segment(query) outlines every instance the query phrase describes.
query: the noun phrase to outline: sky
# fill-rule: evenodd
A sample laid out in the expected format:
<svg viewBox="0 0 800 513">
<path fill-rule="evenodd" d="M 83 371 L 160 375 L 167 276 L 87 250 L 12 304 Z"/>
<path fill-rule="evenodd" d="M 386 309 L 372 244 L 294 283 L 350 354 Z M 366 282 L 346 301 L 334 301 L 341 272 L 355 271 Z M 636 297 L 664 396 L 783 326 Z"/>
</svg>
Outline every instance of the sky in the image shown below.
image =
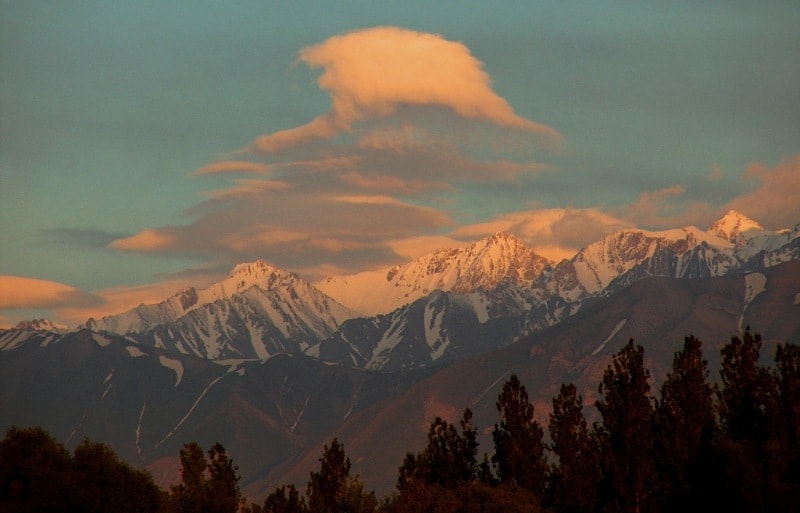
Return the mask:
<svg viewBox="0 0 800 513">
<path fill-rule="evenodd" d="M 463 245 L 502 230 L 511 233 L 556 262 L 609 233 L 626 228 L 661 229 L 692 225 L 704 228 L 733 208 L 774 230 L 800 222 L 800 1 L 782 1 L 402 2 L 211 1 L 65 2 L 0 0 L 0 327 L 40 316 L 71 325 L 167 297 L 187 285 L 203 286 L 226 275 L 236 263 L 262 259 L 312 280 L 404 263 L 440 247 Z"/>
</svg>

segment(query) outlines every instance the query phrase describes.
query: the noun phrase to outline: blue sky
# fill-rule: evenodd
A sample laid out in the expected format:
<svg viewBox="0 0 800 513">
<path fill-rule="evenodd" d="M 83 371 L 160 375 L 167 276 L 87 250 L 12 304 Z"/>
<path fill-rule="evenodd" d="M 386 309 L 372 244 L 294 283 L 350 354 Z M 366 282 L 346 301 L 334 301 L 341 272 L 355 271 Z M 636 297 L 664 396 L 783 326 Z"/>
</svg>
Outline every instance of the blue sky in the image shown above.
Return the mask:
<svg viewBox="0 0 800 513">
<path fill-rule="evenodd" d="M 791 1 L 727 2 L 255 2 L 92 2 L 0 1 L 0 276 L 0 321 L 6 324 L 41 315 L 73 323 L 168 295 L 187 283 L 202 285 L 224 274 L 237 262 L 261 258 L 311 278 L 397 264 L 441 246 L 473 241 L 503 228 L 552 259 L 559 259 L 607 233 L 622 228 L 704 227 L 733 207 L 775 230 L 800 223 L 800 4 Z"/>
</svg>

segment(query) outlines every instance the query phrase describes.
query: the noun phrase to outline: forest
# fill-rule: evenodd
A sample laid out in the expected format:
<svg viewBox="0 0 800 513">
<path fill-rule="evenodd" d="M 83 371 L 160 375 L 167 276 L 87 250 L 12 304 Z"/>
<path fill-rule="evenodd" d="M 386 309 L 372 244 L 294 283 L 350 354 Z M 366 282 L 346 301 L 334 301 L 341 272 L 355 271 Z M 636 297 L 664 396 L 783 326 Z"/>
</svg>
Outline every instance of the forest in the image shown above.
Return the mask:
<svg viewBox="0 0 800 513">
<path fill-rule="evenodd" d="M 437 417 L 431 422 L 425 446 L 418 452 L 409 452 L 399 465 L 395 492 L 380 499 L 353 473 L 343 445 L 336 438 L 325 445 L 317 470 L 310 472 L 305 491 L 288 484 L 277 487 L 262 503 L 249 503 L 240 491 L 238 469 L 220 442 L 205 450 L 196 443 L 187 443 L 180 452 L 181 481 L 165 490 L 156 485 L 149 473 L 121 461 L 109 446 L 85 439 L 71 452 L 40 427 L 11 427 L 0 442 L 0 512 L 21 512 L 302 513 L 507 512 L 591 513 L 595 512 L 652 513 L 704 511 L 749 512 L 795 512 L 800 510 L 800 345 L 778 345 L 772 365 L 761 364 L 761 337 L 747 329 L 720 348 L 720 379 L 711 382 L 700 339 L 687 336 L 659 390 L 654 391 L 643 348 L 631 340 L 615 354 L 598 385 L 597 422 L 587 423 L 583 401 L 573 384 L 562 384 L 545 427 L 537 421 L 525 387 L 514 374 L 506 381 L 496 403 L 498 417 L 492 431 L 493 451 L 480 453 L 471 411 L 466 408 L 457 424 Z"/>
</svg>

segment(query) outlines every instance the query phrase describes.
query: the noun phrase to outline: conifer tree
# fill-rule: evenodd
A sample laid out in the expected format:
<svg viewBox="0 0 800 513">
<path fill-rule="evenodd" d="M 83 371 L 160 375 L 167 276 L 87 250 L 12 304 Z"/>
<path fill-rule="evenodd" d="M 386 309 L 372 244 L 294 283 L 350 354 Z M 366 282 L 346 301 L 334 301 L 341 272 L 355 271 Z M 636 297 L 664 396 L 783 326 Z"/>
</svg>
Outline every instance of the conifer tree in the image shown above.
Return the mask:
<svg viewBox="0 0 800 513">
<path fill-rule="evenodd" d="M 601 497 L 609 510 L 625 513 L 639 513 L 653 511 L 655 495 L 657 488 L 657 477 L 653 453 L 653 436 L 652 429 L 653 401 L 650 395 L 649 372 L 644 366 L 644 348 L 631 340 L 614 356 L 611 366 L 606 369 L 598 390 L 603 399 L 597 401 L 596 406 L 602 417 L 602 425 L 595 425 L 595 431 L 600 444 L 602 478 Z"/>
<path fill-rule="evenodd" d="M 596 444 L 588 432 L 587 424 L 582 411 L 583 401 L 573 384 L 561 384 L 559 395 L 553 398 L 553 409 L 549 416 L 549 430 L 551 442 L 549 448 L 557 458 L 557 462 L 550 467 L 548 504 L 560 513 L 591 513 L 596 508 L 596 493 L 599 476 Z"/>
<path fill-rule="evenodd" d="M 492 435 L 496 452 L 492 458 L 500 483 L 514 484 L 532 492 L 536 496 L 541 499 L 544 489 L 547 462 L 544 454 L 543 429 L 534 419 L 534 407 L 529 401 L 527 391 L 516 375 L 512 375 L 504 385 L 496 404 L 501 420 L 499 424 L 495 424 Z"/>
</svg>

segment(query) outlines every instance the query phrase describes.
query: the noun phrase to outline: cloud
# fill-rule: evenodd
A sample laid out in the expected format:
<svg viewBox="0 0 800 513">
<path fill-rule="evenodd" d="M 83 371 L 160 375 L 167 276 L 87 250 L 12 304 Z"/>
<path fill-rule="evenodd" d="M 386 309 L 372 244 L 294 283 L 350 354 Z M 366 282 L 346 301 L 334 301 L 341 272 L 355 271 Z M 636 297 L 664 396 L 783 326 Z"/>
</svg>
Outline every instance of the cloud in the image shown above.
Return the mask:
<svg viewBox="0 0 800 513">
<path fill-rule="evenodd" d="M 207 193 L 208 198 L 213 201 L 226 200 L 251 195 L 256 195 L 268 193 L 285 191 L 291 188 L 290 184 L 286 182 L 275 180 L 235 179 L 236 186 L 214 191 Z"/>
<path fill-rule="evenodd" d="M 387 26 L 340 35 L 300 51 L 300 61 L 322 71 L 317 84 L 331 96 L 332 108 L 309 124 L 259 137 L 252 148 L 195 170 L 193 177 L 219 176 L 231 182 L 206 193 L 205 198 L 184 212 L 189 221 L 182 225 L 148 227 L 109 242 L 107 248 L 123 251 L 188 257 L 230 265 L 259 258 L 310 276 L 334 269 L 351 272 L 402 262 L 412 252 L 411 241 L 435 240 L 451 227 L 460 205 L 456 199 L 464 184 L 514 184 L 556 169 L 537 158 L 542 145 L 562 141 L 557 131 L 516 114 L 507 101 L 492 90 L 490 77 L 465 45 L 436 36 Z M 507 203 L 498 208 L 506 210 L 514 207 Z"/>
<path fill-rule="evenodd" d="M 566 258 L 571 258 L 578 250 L 601 237 L 619 230 L 634 227 L 632 223 L 596 208 L 579 209 L 575 208 L 549 208 L 545 209 L 534 209 L 509 213 L 488 221 L 460 227 L 449 235 L 454 238 L 468 241 L 489 236 L 499 231 L 507 232 L 513 234 L 538 253 L 556 262 Z"/>
<path fill-rule="evenodd" d="M 750 191 L 728 202 L 720 208 L 718 212 L 726 212 L 732 208 L 758 221 L 767 227 L 775 229 L 793 227 L 800 219 L 800 155 L 796 155 L 771 168 L 759 162 L 750 164 L 743 173 L 743 177 L 756 185 Z"/>
<path fill-rule="evenodd" d="M 270 174 L 273 168 L 267 164 L 247 161 L 221 161 L 206 165 L 196 170 L 195 174 L 200 176 L 233 173 L 264 174 Z"/>
<path fill-rule="evenodd" d="M 129 234 L 117 232 L 110 232 L 103 230 L 91 228 L 87 229 L 77 228 L 58 228 L 56 229 L 48 229 L 42 231 L 42 235 L 50 242 L 55 244 L 89 248 L 104 248 L 112 241 L 129 236 Z"/>
<path fill-rule="evenodd" d="M 18 276 L 0 275 L 0 309 L 50 309 L 74 305 L 78 305 L 82 307 L 97 305 L 103 303 L 103 299 L 96 295 L 59 282 Z"/>
<path fill-rule="evenodd" d="M 119 250 L 139 252 L 147 252 L 162 251 L 169 248 L 175 240 L 175 236 L 168 233 L 163 229 L 146 229 L 129 237 L 114 240 L 108 244 L 108 247 Z"/>
<path fill-rule="evenodd" d="M 551 144 L 560 145 L 564 139 L 556 130 L 518 115 L 506 100 L 492 90 L 490 77 L 464 44 L 445 40 L 442 36 L 393 27 L 376 27 L 332 37 L 321 44 L 304 48 L 299 53 L 299 59 L 313 69 L 319 68 L 323 71 L 317 82 L 319 87 L 330 94 L 333 109 L 307 124 L 259 137 L 252 147 L 260 152 L 277 152 L 313 139 L 324 139 L 351 130 L 355 123 L 368 118 L 381 118 L 394 114 L 400 105 L 426 105 L 447 107 L 463 118 L 488 121 L 495 124 L 536 134 Z"/>
</svg>

